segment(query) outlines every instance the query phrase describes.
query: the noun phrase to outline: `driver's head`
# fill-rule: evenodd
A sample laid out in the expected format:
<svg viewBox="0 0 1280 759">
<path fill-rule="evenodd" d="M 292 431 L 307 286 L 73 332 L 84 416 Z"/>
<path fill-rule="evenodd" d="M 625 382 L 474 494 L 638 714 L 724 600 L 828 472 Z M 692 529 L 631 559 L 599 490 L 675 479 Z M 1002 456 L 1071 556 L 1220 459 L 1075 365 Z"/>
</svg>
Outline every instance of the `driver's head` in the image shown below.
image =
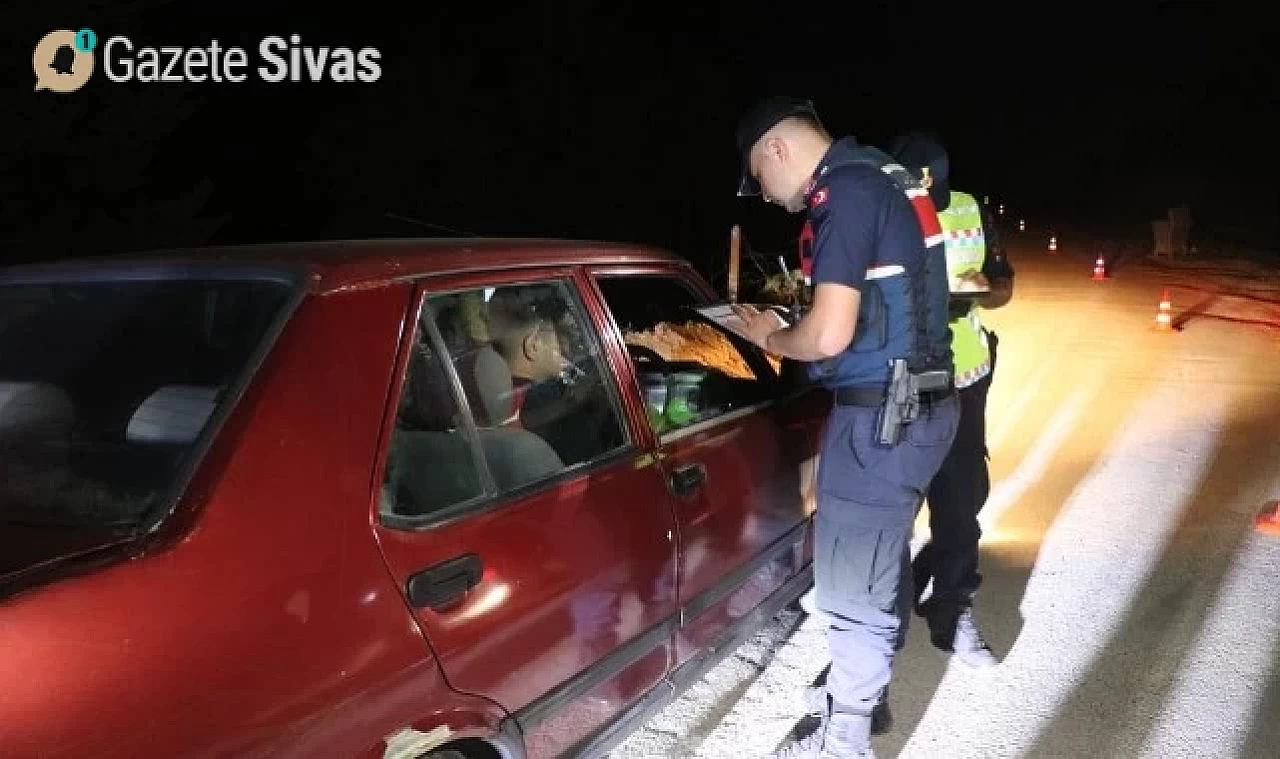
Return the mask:
<svg viewBox="0 0 1280 759">
<path fill-rule="evenodd" d="M 563 369 L 564 359 L 555 323 L 538 312 L 535 301 L 524 294 L 516 287 L 497 291 L 488 304 L 489 329 L 495 348 L 507 362 L 514 376 L 536 382 L 558 376 Z"/>
</svg>

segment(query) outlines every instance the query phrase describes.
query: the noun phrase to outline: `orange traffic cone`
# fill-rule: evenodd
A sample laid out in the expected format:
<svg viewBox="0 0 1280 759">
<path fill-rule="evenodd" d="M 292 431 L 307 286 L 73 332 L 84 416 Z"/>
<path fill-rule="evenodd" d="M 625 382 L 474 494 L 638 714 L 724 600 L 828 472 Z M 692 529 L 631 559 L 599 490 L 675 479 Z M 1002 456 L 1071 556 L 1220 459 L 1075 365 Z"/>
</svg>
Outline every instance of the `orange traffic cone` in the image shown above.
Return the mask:
<svg viewBox="0 0 1280 759">
<path fill-rule="evenodd" d="M 1171 302 L 1168 288 L 1163 291 L 1156 319 L 1156 331 L 1172 331 Z"/>
<path fill-rule="evenodd" d="M 1056 236 L 1051 236 L 1048 245 L 1048 252 L 1056 252 L 1058 249 L 1056 238 Z"/>
<path fill-rule="evenodd" d="M 1103 256 L 1099 255 L 1095 263 L 1093 281 L 1103 281 L 1108 279 L 1108 275 L 1106 269 L 1106 263 Z"/>
<path fill-rule="evenodd" d="M 1255 526 L 1257 530 L 1265 534 L 1280 536 L 1280 501 L 1271 503 L 1266 509 L 1259 513 L 1255 521 Z"/>
</svg>

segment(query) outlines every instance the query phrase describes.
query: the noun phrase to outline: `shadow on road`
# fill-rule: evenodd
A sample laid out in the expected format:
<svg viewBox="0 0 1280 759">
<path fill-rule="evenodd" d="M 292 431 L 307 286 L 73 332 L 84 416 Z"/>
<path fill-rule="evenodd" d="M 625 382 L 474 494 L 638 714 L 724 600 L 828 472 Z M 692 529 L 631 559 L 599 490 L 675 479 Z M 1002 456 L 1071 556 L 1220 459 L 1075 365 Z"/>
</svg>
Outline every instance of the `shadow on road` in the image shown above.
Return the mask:
<svg viewBox="0 0 1280 759">
<path fill-rule="evenodd" d="M 1066 341 L 1050 354 L 1040 345 L 1002 346 L 1003 351 L 1032 351 L 1053 364 L 1043 392 L 1024 416 L 1019 416 L 999 451 L 993 451 L 992 474 L 993 494 L 1019 467 L 1055 423 L 1055 415 L 1076 391 L 1089 385 L 1099 370 L 1108 374 L 1086 401 L 1084 415 L 1076 419 L 1054 451 L 1047 471 L 1016 485 L 1012 501 L 984 538 L 981 561 L 984 583 L 975 600 L 975 615 L 994 653 L 1003 660 L 1014 649 L 1025 625 L 1020 608 L 1040 550 L 1040 542 L 1083 481 L 1097 467 L 1154 380 L 1163 373 L 1173 347 L 1127 352 L 1109 365 L 1082 359 L 1071 352 L 1092 349 L 1085 336 L 1073 336 L 1080 344 Z M 896 659 L 889 701 L 894 717 L 891 731 L 873 740 L 878 757 L 898 757 L 926 716 L 949 667 L 950 656 L 931 647 L 923 620 L 914 617 L 906 649 Z M 782 745 L 811 733 L 817 726 L 817 719 L 807 718 L 799 722 Z M 1014 382 L 1025 377 L 997 375 L 996 384 Z M 1126 335 L 1117 333 L 1106 339 L 1123 345 Z M 1088 756 L 1088 751 L 1068 751 L 1069 756 Z M 1031 377 L 1036 366 L 1033 361 L 1024 374 Z M 1029 756 L 1053 755 L 1033 752 Z"/>
<path fill-rule="evenodd" d="M 1272 663 L 1271 674 L 1267 688 L 1255 709 L 1252 727 L 1238 755 L 1247 759 L 1280 756 L 1280 719 L 1276 719 L 1280 712 L 1280 638 L 1273 647 L 1271 659 Z"/>
<path fill-rule="evenodd" d="M 1222 442 L 1194 496 L 1189 500 L 1159 559 L 1151 571 L 1144 590 L 1051 722 L 1044 728 L 1027 755 L 1039 757 L 1089 756 L 1093 757 L 1134 756 L 1140 753 L 1156 724 L 1179 671 L 1201 631 L 1239 547 L 1252 530 L 1252 510 L 1240 508 L 1242 499 L 1261 502 L 1275 471 L 1258 465 L 1256 450 L 1275 444 L 1275 430 L 1280 427 L 1280 391 L 1256 400 L 1237 403 L 1221 438 Z M 1274 678 L 1267 697 L 1272 711 L 1262 712 L 1251 740 L 1256 744 L 1271 743 L 1271 752 L 1243 754 L 1247 756 L 1275 756 L 1277 686 Z M 1276 619 L 1258 622 L 1277 625 Z"/>
<path fill-rule="evenodd" d="M 1190 307 L 1186 309 L 1171 320 L 1171 325 L 1174 330 L 1181 331 L 1185 328 L 1186 324 L 1196 317 L 1204 315 L 1214 304 L 1219 298 L 1212 295 L 1201 299 Z"/>
<path fill-rule="evenodd" d="M 1038 480 L 1028 483 L 984 537 L 980 568 L 985 578 L 975 599 L 974 614 L 993 652 L 1002 660 L 1015 648 L 1024 626 L 1021 605 L 1040 550 L 1040 542 L 1069 500 L 1107 453 L 1112 441 L 1121 433 L 1135 403 L 1142 398 L 1168 357 L 1163 351 L 1153 350 L 1130 355 L 1111 367 L 1113 374 L 1128 377 L 1122 392 L 1119 381 L 1103 382 L 1083 406 L 1086 410 L 1055 451 L 1047 471 Z M 898 757 L 924 718 L 949 665 L 949 657 L 928 644 L 927 627 L 917 618 L 912 641 L 895 666 L 894 683 L 900 683 L 891 698 L 895 719 L 894 729 L 874 743 L 878 756 Z M 1067 356 L 1060 356 L 1062 377 L 1048 387 L 1029 415 L 1021 419 L 1001 451 L 993 451 L 992 469 L 993 497 L 1055 425 L 1055 416 L 1071 392 L 1086 385 L 1088 368 Z M 998 376 L 996 382 L 1012 381 Z"/>
</svg>

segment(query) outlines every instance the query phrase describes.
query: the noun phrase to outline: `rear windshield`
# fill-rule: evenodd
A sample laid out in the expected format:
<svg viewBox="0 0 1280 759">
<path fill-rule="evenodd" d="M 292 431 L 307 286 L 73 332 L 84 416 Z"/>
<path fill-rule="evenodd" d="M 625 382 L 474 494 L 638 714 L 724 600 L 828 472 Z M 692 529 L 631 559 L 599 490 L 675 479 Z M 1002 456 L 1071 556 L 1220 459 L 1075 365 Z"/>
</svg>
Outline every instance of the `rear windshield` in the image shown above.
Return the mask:
<svg viewBox="0 0 1280 759">
<path fill-rule="evenodd" d="M 249 365 L 273 324 L 290 301 L 293 287 L 284 281 L 240 280 L 172 280 L 0 285 L 0 575 L 68 550 L 91 548 L 103 540 L 135 532 L 172 495 L 208 425 Z"/>
</svg>

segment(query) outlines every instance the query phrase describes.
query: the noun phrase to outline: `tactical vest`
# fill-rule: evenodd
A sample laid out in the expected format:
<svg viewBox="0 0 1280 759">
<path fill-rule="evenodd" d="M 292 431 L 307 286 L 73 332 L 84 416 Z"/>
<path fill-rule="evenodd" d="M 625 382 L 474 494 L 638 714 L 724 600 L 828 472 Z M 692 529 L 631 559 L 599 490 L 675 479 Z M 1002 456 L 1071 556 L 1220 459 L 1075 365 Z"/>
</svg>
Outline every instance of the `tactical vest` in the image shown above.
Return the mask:
<svg viewBox="0 0 1280 759">
<path fill-rule="evenodd" d="M 825 361 L 812 362 L 807 367 L 811 380 L 832 388 L 850 386 L 882 386 L 889 381 L 891 360 L 905 358 L 911 371 L 953 370 L 947 312 L 948 289 L 945 249 L 938 215 L 926 189 L 903 167 L 882 151 L 870 146 L 857 145 L 843 150 L 847 153 L 823 168 L 822 176 L 844 167 L 857 164 L 873 166 L 890 177 L 912 205 L 926 245 L 919 267 L 908 269 L 898 265 L 878 265 L 868 270 L 861 300 L 854 340 L 843 353 Z"/>
<path fill-rule="evenodd" d="M 985 260 L 986 250 L 981 211 L 974 197 L 966 193 L 951 191 L 949 209 L 938 214 L 945 242 L 948 276 L 953 280 L 968 272 L 981 271 Z M 961 388 L 974 384 L 991 372 L 990 352 L 987 337 L 976 308 L 970 308 L 967 315 L 954 320 L 950 323 L 956 387 Z"/>
</svg>

